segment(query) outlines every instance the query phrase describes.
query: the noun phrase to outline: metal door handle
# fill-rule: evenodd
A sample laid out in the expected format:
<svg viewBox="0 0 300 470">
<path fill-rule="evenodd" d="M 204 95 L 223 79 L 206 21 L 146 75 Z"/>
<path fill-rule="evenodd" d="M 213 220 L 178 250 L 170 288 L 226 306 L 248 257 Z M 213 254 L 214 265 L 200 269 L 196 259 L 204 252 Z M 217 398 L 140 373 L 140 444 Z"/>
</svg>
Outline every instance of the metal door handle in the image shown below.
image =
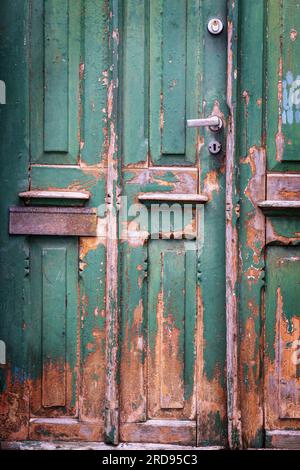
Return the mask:
<svg viewBox="0 0 300 470">
<path fill-rule="evenodd" d="M 207 118 L 197 119 L 191 119 L 187 120 L 187 127 L 208 127 L 213 131 L 218 131 L 222 128 L 223 124 L 222 119 L 215 115 Z"/>
</svg>

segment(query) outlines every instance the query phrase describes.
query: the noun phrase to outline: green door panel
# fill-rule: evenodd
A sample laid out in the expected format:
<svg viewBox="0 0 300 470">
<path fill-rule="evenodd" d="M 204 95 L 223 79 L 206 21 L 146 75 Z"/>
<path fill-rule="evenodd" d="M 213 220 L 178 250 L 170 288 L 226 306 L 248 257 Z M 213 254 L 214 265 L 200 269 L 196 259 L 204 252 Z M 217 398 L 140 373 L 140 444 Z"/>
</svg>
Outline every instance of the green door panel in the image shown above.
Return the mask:
<svg viewBox="0 0 300 470">
<path fill-rule="evenodd" d="M 267 428 L 271 429 L 286 426 L 287 420 L 293 419 L 293 426 L 300 426 L 300 372 L 299 365 L 300 311 L 300 291 L 299 287 L 300 279 L 300 247 L 285 247 L 273 246 L 268 248 L 266 265 L 267 273 L 266 306 L 266 367 L 267 411 Z M 274 394 L 279 399 L 274 401 Z"/>
<path fill-rule="evenodd" d="M 60 164 L 77 163 L 79 154 L 78 129 L 78 122 L 79 104 L 78 97 L 80 53 L 80 0 L 74 0 L 70 3 L 57 0 L 32 0 L 31 25 L 32 30 L 31 55 L 31 128 L 31 143 L 32 161 L 37 163 Z"/>
<path fill-rule="evenodd" d="M 78 324 L 77 314 L 78 308 L 77 288 L 78 282 L 78 238 L 30 237 L 30 259 L 29 263 L 30 281 L 30 307 L 26 321 L 26 327 L 29 340 L 28 348 L 31 362 L 31 379 L 33 383 L 32 413 L 38 415 L 45 413 L 49 416 L 49 408 L 53 410 L 51 413 L 72 415 L 76 414 L 76 387 L 77 379 L 75 370 L 77 361 L 77 344 L 76 340 Z"/>
<path fill-rule="evenodd" d="M 148 253 L 148 299 L 147 303 L 148 321 L 148 365 L 149 377 L 148 382 L 149 404 L 148 413 L 150 418 L 166 418 L 170 414 L 179 418 L 191 418 L 193 406 L 189 401 L 193 396 L 195 368 L 195 340 L 196 306 L 197 254 L 195 242 L 153 240 L 149 242 Z"/>
<path fill-rule="evenodd" d="M 300 26 L 300 3 L 296 0 L 290 0 L 282 2 L 278 0 L 267 0 L 267 28 L 268 34 L 266 48 L 267 52 L 266 61 L 266 108 L 267 146 L 268 168 L 275 171 L 299 171 L 300 154 L 299 150 L 300 144 L 300 135 L 299 131 L 300 121 L 300 69 L 299 60 L 300 46 L 298 34 Z"/>
</svg>

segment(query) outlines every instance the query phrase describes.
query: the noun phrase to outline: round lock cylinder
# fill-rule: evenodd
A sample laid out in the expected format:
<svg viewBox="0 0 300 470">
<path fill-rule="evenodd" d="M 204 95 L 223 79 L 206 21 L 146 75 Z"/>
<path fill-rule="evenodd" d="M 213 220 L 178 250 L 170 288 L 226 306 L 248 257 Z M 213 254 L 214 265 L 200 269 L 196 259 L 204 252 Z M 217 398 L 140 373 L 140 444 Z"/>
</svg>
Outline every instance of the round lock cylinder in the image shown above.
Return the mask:
<svg viewBox="0 0 300 470">
<path fill-rule="evenodd" d="M 220 19 L 216 18 L 212 18 L 208 23 L 208 29 L 209 33 L 213 35 L 217 35 L 221 33 L 223 30 L 223 23 Z"/>
</svg>

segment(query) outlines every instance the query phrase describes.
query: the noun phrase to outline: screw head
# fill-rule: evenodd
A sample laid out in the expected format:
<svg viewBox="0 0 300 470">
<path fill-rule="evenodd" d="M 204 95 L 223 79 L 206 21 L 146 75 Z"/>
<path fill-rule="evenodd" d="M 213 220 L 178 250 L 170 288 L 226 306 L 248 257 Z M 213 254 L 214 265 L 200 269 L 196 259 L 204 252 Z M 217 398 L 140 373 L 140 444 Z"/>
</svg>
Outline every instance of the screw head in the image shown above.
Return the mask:
<svg viewBox="0 0 300 470">
<path fill-rule="evenodd" d="M 223 29 L 223 24 L 221 20 L 217 18 L 212 18 L 208 23 L 208 29 L 209 33 L 214 34 L 212 35 L 217 35 L 221 33 Z"/>
</svg>

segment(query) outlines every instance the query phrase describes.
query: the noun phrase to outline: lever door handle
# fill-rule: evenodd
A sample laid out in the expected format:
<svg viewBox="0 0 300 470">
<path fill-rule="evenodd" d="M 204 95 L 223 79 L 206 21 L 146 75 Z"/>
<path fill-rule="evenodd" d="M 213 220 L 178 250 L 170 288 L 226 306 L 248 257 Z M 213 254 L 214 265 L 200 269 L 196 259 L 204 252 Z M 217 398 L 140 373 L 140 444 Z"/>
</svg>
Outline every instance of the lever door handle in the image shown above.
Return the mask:
<svg viewBox="0 0 300 470">
<path fill-rule="evenodd" d="M 187 120 L 187 127 L 208 127 L 213 131 L 218 131 L 222 128 L 223 124 L 222 119 L 215 115 L 207 118 L 197 119 L 191 119 Z"/>
</svg>

